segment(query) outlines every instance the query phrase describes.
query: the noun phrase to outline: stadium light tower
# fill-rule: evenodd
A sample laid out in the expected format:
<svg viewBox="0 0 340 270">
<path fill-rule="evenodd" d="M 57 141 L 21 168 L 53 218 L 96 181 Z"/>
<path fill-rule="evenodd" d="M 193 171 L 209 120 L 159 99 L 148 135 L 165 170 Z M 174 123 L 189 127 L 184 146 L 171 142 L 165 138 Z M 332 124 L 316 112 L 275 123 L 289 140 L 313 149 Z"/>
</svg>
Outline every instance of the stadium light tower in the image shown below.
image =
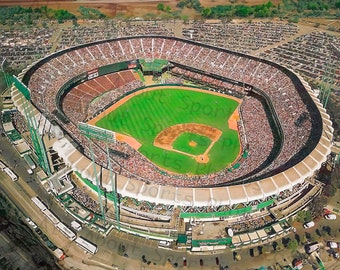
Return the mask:
<svg viewBox="0 0 340 270">
<path fill-rule="evenodd" d="M 11 83 L 10 75 L 6 73 L 8 72 L 5 71 L 6 58 L 4 58 L 4 59 L 1 63 L 1 70 L 4 75 L 4 77 L 6 84 L 6 89 L 8 89 L 10 87 Z"/>
<path fill-rule="evenodd" d="M 319 97 L 320 101 L 323 105 L 324 108 L 326 108 L 332 88 L 334 82 L 335 68 L 334 66 L 330 66 L 332 65 L 328 62 L 325 69 L 320 86 L 320 90 Z"/>
<path fill-rule="evenodd" d="M 116 180 L 113 174 L 110 159 L 108 143 L 115 143 L 116 141 L 114 132 L 94 126 L 85 123 L 79 122 L 78 127 L 80 133 L 87 137 L 90 143 L 90 148 L 92 161 L 94 168 L 94 173 L 96 181 L 97 192 L 99 200 L 102 217 L 104 221 L 106 220 L 103 205 L 99 181 L 97 173 L 93 150 L 92 145 L 93 144 L 92 139 L 95 139 L 104 142 L 106 145 L 107 154 L 109 171 L 110 175 L 110 179 L 112 186 L 112 191 L 115 209 L 116 217 L 117 229 L 120 230 L 119 211 L 118 202 L 118 198 L 116 188 Z"/>
<path fill-rule="evenodd" d="M 23 103 L 24 112 L 27 124 L 30 134 L 33 146 L 34 153 L 38 160 L 39 165 L 45 172 L 49 176 L 52 174 L 50 164 L 48 159 L 45 145 L 42 136 L 44 135 L 39 133 L 39 125 L 36 118 L 34 114 L 34 110 L 33 106 L 30 101 L 31 101 L 31 93 L 28 87 L 25 86 L 16 76 L 8 74 L 4 69 L 6 59 L 5 58 L 1 64 L 1 69 L 4 74 L 7 86 L 8 88 L 13 84 L 19 92 L 23 95 L 23 99 L 25 99 Z"/>
</svg>

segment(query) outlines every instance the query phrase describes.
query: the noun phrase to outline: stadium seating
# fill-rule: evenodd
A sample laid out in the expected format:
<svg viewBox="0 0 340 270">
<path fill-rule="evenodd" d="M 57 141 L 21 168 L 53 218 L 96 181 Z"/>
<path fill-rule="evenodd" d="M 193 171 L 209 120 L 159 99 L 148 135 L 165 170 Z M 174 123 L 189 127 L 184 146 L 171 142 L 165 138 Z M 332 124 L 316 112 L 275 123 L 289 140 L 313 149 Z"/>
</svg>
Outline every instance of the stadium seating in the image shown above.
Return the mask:
<svg viewBox="0 0 340 270">
<path fill-rule="evenodd" d="M 54 97 L 63 83 L 75 76 L 82 70 L 90 70 L 97 66 L 104 65 L 108 62 L 107 57 L 113 58 L 110 62 L 116 62 L 144 57 L 152 59 L 155 52 L 171 61 L 177 62 L 190 67 L 194 61 L 198 63 L 203 71 L 252 85 L 266 92 L 270 98 L 281 122 L 285 139 L 282 150 L 276 160 L 260 173 L 272 171 L 286 163 L 304 146 L 308 139 L 312 128 L 310 114 L 300 128 L 293 124 L 301 114 L 308 111 L 306 105 L 300 96 L 296 94 L 296 89 L 293 83 L 282 71 L 264 62 L 249 58 L 226 51 L 183 41 L 183 40 L 164 38 L 139 38 L 121 39 L 115 41 L 103 42 L 83 48 L 75 49 L 59 55 L 37 69 L 30 79 L 29 86 L 33 91 L 32 96 L 38 103 L 44 101 L 47 105 L 48 111 L 52 112 L 56 107 Z M 272 146 L 272 135 L 269 128 L 260 129 L 252 121 L 254 110 L 258 110 L 256 117 L 265 127 L 265 114 L 262 106 L 254 106 L 250 100 L 243 103 L 242 110 L 245 132 L 251 152 L 257 154 L 243 161 L 245 166 L 231 172 L 227 170 L 216 173 L 214 177 L 199 176 L 183 181 L 156 173 L 154 166 L 132 149 L 129 149 L 130 160 L 119 160 L 129 173 L 147 181 L 154 181 L 161 184 L 167 181 L 175 185 L 205 185 L 231 181 L 248 174 L 266 159 Z M 91 80 L 76 87 L 66 95 L 63 102 L 65 112 L 75 122 L 87 119 L 98 110 L 92 106 L 90 115 L 86 113 L 92 100 L 101 94 L 112 89 L 121 89 L 116 93 L 123 94 L 129 90 L 121 90 L 123 86 L 136 79 L 130 71 L 121 71 Z M 175 68 L 174 72 L 207 84 L 219 86 L 224 85 L 225 89 L 229 89 L 244 95 L 244 88 L 204 76 L 191 70 Z M 268 139 L 267 144 L 257 141 L 259 137 Z M 41 80 L 49 82 L 48 86 L 41 84 Z M 80 99 L 80 106 L 74 106 L 76 101 Z M 161 44 L 161 48 L 156 48 L 154 44 Z M 52 82 L 48 79 L 52 77 L 56 79 Z M 73 109 L 77 113 L 72 113 L 69 108 Z M 121 150 L 118 144 L 116 149 Z M 49 91 L 47 96 L 45 90 Z"/>
</svg>

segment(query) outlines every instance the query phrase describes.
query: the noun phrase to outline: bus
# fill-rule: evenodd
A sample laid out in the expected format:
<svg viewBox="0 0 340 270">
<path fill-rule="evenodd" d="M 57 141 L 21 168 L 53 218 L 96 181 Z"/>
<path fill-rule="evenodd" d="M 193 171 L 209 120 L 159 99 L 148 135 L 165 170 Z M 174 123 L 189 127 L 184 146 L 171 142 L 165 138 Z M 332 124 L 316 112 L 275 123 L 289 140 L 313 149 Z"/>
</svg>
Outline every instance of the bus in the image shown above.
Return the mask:
<svg viewBox="0 0 340 270">
<path fill-rule="evenodd" d="M 7 166 L 4 170 L 5 173 L 10 177 L 12 181 L 17 181 L 18 179 L 17 175 L 9 168 Z"/>
<path fill-rule="evenodd" d="M 33 160 L 29 154 L 25 154 L 23 157 L 26 162 L 31 170 L 34 170 L 36 167 L 36 165 Z"/>
<path fill-rule="evenodd" d="M 52 224 L 56 226 L 60 221 L 59 220 L 49 209 L 46 209 L 42 211 L 44 214 Z"/>
<path fill-rule="evenodd" d="M 72 241 L 76 239 L 76 234 L 67 227 L 66 225 L 61 222 L 60 222 L 56 224 L 56 228 L 66 237 L 71 241 Z"/>
<path fill-rule="evenodd" d="M 45 204 L 37 197 L 32 197 L 31 199 L 36 206 L 42 211 L 46 210 L 47 208 Z"/>
<path fill-rule="evenodd" d="M 4 171 L 7 166 L 1 161 L 0 162 L 0 170 L 3 171 Z"/>
<path fill-rule="evenodd" d="M 74 230 L 79 231 L 83 228 L 82 227 L 81 224 L 74 220 L 74 221 L 71 222 L 71 226 Z"/>
<path fill-rule="evenodd" d="M 81 238 L 80 236 L 75 239 L 76 244 L 86 251 L 87 252 L 92 253 L 90 254 L 94 254 L 96 253 L 98 249 L 96 245 L 90 242 L 82 237 Z"/>
<path fill-rule="evenodd" d="M 171 242 L 163 240 L 160 240 L 158 243 L 158 247 L 170 247 L 171 246 Z"/>
</svg>

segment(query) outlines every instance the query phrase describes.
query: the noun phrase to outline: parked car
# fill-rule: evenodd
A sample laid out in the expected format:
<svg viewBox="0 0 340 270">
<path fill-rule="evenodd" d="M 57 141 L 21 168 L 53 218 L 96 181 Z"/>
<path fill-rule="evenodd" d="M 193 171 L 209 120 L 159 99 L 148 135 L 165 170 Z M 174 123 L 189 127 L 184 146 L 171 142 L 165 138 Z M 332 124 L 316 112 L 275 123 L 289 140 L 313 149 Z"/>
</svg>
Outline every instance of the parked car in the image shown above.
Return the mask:
<svg viewBox="0 0 340 270">
<path fill-rule="evenodd" d="M 37 225 L 28 217 L 24 219 L 26 220 L 26 221 L 34 230 L 37 229 Z"/>
<path fill-rule="evenodd" d="M 187 266 L 187 262 L 186 257 L 183 257 L 183 267 L 186 267 Z"/>
<path fill-rule="evenodd" d="M 327 241 L 327 246 L 331 248 L 338 248 L 339 246 L 340 245 L 336 242 L 332 241 Z"/>
<path fill-rule="evenodd" d="M 314 227 L 315 225 L 314 221 L 309 221 L 311 222 L 307 222 L 303 224 L 303 227 L 307 229 L 308 228 Z"/>
<path fill-rule="evenodd" d="M 161 247 L 170 247 L 171 246 L 171 242 L 163 240 L 161 240 L 158 242 L 158 246 Z"/>
<path fill-rule="evenodd" d="M 334 214 L 328 214 L 324 216 L 326 220 L 336 220 L 336 215 Z"/>
</svg>

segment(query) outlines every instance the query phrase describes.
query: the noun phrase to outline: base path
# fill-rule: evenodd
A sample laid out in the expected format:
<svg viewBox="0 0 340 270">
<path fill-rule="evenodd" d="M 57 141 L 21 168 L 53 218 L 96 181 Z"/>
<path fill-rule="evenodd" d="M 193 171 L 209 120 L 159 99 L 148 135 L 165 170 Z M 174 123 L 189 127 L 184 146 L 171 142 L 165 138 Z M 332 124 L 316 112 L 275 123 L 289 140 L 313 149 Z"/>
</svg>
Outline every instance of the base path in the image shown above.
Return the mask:
<svg viewBox="0 0 340 270">
<path fill-rule="evenodd" d="M 156 137 L 154 141 L 154 146 L 165 149 L 165 150 L 169 150 L 177 152 L 194 157 L 198 163 L 206 163 L 209 161 L 208 154 L 210 150 L 215 143 L 219 139 L 223 132 L 214 127 L 202 124 L 194 123 L 186 123 L 184 124 L 178 124 L 167 128 L 161 131 Z M 212 142 L 206 150 L 204 154 L 197 156 L 190 154 L 185 152 L 179 151 L 173 148 L 173 144 L 180 134 L 184 133 L 188 132 L 201 135 L 210 138 Z M 190 142 L 193 143 L 195 142 Z"/>
</svg>

